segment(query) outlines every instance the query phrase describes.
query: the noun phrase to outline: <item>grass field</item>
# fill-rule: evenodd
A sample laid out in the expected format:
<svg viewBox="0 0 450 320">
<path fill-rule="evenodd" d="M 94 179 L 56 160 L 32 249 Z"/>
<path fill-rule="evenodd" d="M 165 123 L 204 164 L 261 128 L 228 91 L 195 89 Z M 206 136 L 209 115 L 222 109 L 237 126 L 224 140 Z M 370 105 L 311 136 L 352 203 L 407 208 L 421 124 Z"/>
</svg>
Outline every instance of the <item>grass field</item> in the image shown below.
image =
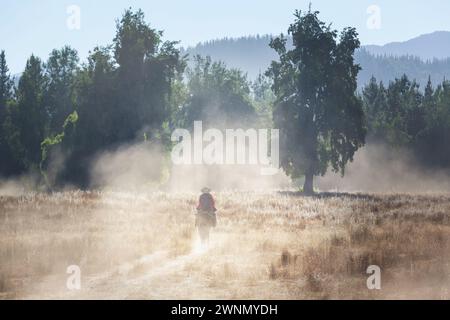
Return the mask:
<svg viewBox="0 0 450 320">
<path fill-rule="evenodd" d="M 201 248 L 194 225 L 194 210 L 198 194 L 156 193 L 142 194 L 82 191 L 50 194 L 29 194 L 18 197 L 0 196 L 0 297 L 4 299 L 81 299 L 310 299 L 417 299 L 450 299 L 450 194 L 415 194 L 323 194 L 308 198 L 292 192 L 227 192 L 215 193 L 219 215 L 218 226 L 212 233 L 210 248 Z M 66 286 L 68 275 L 65 271 L 70 264 L 81 267 L 81 290 L 69 290 Z M 368 290 L 366 268 L 377 264 L 381 269 L 381 290 Z"/>
</svg>

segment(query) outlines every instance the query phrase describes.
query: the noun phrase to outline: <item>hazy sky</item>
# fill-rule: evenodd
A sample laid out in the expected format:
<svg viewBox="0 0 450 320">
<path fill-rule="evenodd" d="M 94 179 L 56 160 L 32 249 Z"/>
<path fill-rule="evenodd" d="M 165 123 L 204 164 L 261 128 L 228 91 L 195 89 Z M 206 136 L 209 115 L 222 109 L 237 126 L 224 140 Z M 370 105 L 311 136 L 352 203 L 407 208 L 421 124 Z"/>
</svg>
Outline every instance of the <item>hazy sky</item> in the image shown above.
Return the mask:
<svg viewBox="0 0 450 320">
<path fill-rule="evenodd" d="M 307 10 L 310 1 L 294 0 L 123 0 L 2 0 L 0 8 L 0 49 L 6 50 L 8 64 L 12 73 L 21 72 L 27 58 L 32 52 L 46 60 L 51 50 L 68 44 L 77 49 L 83 59 L 95 45 L 104 45 L 111 42 L 115 31 L 115 21 L 127 7 L 142 8 L 145 12 L 147 21 L 155 28 L 165 31 L 165 38 L 171 40 L 180 40 L 184 46 L 193 45 L 200 41 L 225 37 L 286 32 L 288 25 L 293 19 L 292 14 L 295 9 Z M 450 30 L 450 0 L 312 0 L 314 10 L 321 11 L 321 18 L 328 22 L 333 22 L 335 27 L 340 29 L 346 26 L 355 26 L 358 30 L 363 44 L 382 44 L 394 41 L 403 41 L 422 34 L 440 30 Z M 70 5 L 77 5 L 80 9 L 80 29 L 70 30 L 67 25 L 68 16 L 67 9 Z M 368 28 L 367 21 L 372 15 L 366 12 L 371 5 L 376 5 L 381 11 L 380 29 Z"/>
</svg>

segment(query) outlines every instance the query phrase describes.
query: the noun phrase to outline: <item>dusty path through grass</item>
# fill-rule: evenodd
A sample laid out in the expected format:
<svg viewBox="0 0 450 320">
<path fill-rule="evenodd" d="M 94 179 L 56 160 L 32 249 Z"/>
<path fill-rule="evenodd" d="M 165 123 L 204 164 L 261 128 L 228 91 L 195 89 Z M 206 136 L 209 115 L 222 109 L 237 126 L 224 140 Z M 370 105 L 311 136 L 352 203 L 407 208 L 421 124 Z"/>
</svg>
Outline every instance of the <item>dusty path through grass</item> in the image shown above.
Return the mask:
<svg viewBox="0 0 450 320">
<path fill-rule="evenodd" d="M 450 194 L 398 195 L 323 194 L 316 197 L 304 197 L 295 193 L 263 192 L 224 192 L 215 194 L 219 211 L 219 225 L 213 232 L 211 246 L 206 250 L 200 250 L 194 226 L 194 211 L 197 194 L 161 193 L 138 194 L 109 192 L 69 192 L 52 194 L 30 194 L 18 197 L 0 197 L 0 297 L 8 299 L 113 299 L 257 299 L 422 298 L 441 299 L 450 298 Z M 379 265 L 382 270 L 382 289 L 371 291 L 366 286 L 368 265 Z M 81 270 L 81 290 L 67 290 L 68 265 L 78 265 Z"/>
</svg>

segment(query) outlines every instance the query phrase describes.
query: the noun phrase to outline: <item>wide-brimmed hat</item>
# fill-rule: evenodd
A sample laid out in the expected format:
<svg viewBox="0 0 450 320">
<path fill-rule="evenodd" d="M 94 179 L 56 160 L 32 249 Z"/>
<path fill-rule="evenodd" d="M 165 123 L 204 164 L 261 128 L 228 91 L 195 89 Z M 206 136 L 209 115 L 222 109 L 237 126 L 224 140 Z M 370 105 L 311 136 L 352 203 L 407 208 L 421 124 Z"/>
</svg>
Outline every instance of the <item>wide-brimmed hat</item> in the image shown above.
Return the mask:
<svg viewBox="0 0 450 320">
<path fill-rule="evenodd" d="M 201 189 L 201 192 L 204 193 L 208 193 L 212 190 L 210 188 L 206 187 L 205 187 Z"/>
</svg>

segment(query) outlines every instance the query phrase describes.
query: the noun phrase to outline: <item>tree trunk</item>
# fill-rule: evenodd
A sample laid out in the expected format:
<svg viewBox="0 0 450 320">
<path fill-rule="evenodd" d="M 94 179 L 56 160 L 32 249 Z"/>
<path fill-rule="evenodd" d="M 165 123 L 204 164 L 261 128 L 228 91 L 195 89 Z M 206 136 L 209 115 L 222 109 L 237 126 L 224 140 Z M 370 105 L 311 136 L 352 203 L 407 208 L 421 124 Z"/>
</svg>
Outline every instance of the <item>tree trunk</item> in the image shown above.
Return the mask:
<svg viewBox="0 0 450 320">
<path fill-rule="evenodd" d="M 303 190 L 304 194 L 309 195 L 310 195 L 314 194 L 314 190 L 313 185 L 314 173 L 313 175 L 312 171 L 307 171 L 305 174 L 305 180 Z"/>
</svg>

